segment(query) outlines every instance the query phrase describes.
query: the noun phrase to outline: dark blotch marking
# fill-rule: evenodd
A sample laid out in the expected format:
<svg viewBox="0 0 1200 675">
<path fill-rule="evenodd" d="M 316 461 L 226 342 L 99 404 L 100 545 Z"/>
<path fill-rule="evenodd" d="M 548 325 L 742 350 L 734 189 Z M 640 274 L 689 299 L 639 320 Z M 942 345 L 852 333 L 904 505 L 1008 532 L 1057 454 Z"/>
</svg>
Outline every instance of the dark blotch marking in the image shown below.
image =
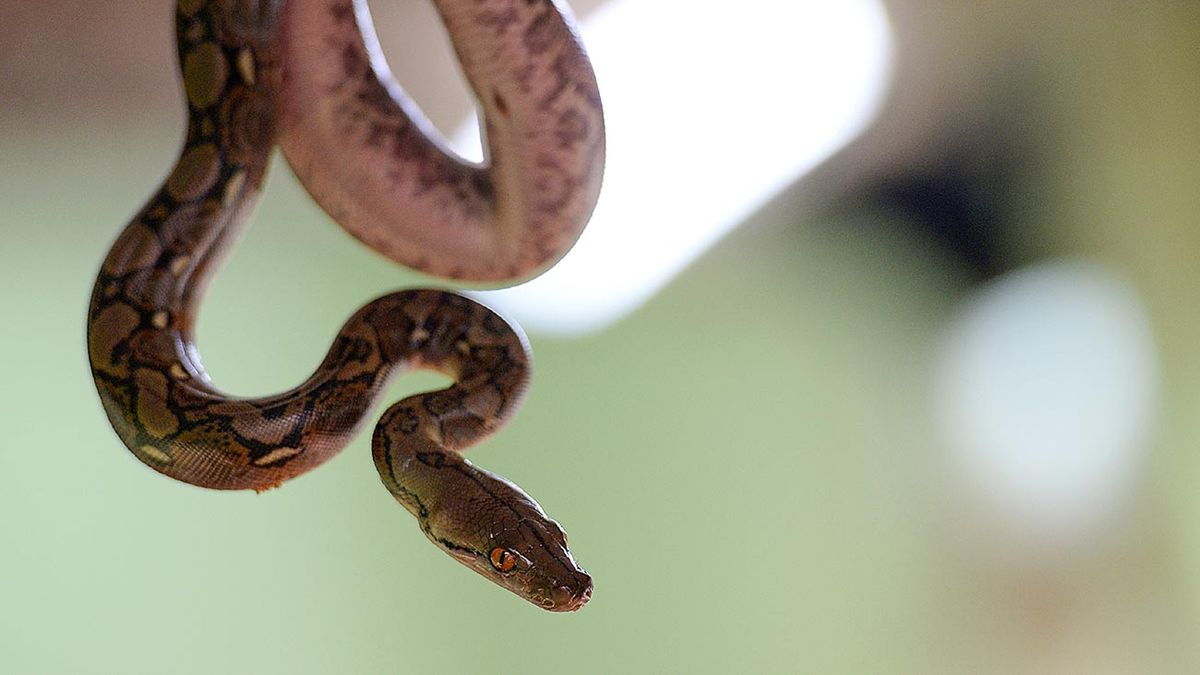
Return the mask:
<svg viewBox="0 0 1200 675">
<path fill-rule="evenodd" d="M 427 466 L 439 469 L 444 467 L 446 463 L 446 457 L 444 453 L 440 452 L 423 452 L 416 455 L 418 460 Z"/>
<path fill-rule="evenodd" d="M 504 96 L 498 92 L 493 92 L 493 103 L 498 114 L 507 117 L 509 114 L 509 110 L 507 102 Z"/>
</svg>

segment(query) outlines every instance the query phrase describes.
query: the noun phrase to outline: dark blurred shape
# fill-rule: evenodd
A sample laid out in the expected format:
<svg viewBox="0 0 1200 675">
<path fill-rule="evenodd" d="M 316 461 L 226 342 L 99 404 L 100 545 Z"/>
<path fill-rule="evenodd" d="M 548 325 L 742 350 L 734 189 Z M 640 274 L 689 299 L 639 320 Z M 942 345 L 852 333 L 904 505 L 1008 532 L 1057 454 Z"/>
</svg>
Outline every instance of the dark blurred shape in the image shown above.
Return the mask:
<svg viewBox="0 0 1200 675">
<path fill-rule="evenodd" d="M 959 154 L 934 158 L 930 165 L 887 178 L 863 192 L 864 205 L 895 216 L 891 222 L 908 227 L 934 240 L 964 264 L 976 282 L 997 276 L 1015 265 L 1004 244 L 1009 234 L 1006 227 L 1011 181 L 1012 154 L 997 149 L 981 152 L 981 148 L 969 148 Z"/>
</svg>

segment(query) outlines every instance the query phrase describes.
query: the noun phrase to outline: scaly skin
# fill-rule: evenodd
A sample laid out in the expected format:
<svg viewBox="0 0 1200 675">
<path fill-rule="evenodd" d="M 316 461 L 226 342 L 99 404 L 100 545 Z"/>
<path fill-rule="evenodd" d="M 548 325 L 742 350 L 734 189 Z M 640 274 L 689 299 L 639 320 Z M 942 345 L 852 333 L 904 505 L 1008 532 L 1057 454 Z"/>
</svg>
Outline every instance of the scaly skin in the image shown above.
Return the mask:
<svg viewBox="0 0 1200 675">
<path fill-rule="evenodd" d="M 406 398 L 387 410 L 373 436 L 373 456 L 385 486 L 416 518 L 429 539 L 459 561 L 532 602 L 555 612 L 579 609 L 590 597 L 592 581 L 571 557 L 563 532 L 522 489 L 465 461 L 458 452 L 492 433 L 511 417 L 523 397 L 529 377 L 529 347 L 519 331 L 482 305 L 451 292 L 428 290 L 394 292 L 365 305 L 345 323 L 319 368 L 300 386 L 277 395 L 253 399 L 232 398 L 216 389 L 203 369 L 193 342 L 194 317 L 205 285 L 254 208 L 279 131 L 277 100 L 281 85 L 279 38 L 284 3 L 266 0 L 178 0 L 177 34 L 188 108 L 188 132 L 178 163 L 158 191 L 122 232 L 102 264 L 89 307 L 87 329 L 89 357 L 101 401 L 118 436 L 141 462 L 175 479 L 213 489 L 268 489 L 318 466 L 343 449 L 372 413 L 390 378 L 411 368 L 436 369 L 455 380 L 449 388 Z"/>
<path fill-rule="evenodd" d="M 565 7 L 548 0 L 434 0 L 483 112 L 488 162 L 482 167 L 463 161 L 447 149 L 435 129 L 395 82 L 379 49 L 364 0 L 291 0 L 283 21 L 284 86 L 280 98 L 283 153 L 314 199 L 353 235 L 389 258 L 432 275 L 494 285 L 536 275 L 561 258 L 579 237 L 595 206 L 601 184 L 605 146 L 604 121 L 595 76 Z"/>
</svg>

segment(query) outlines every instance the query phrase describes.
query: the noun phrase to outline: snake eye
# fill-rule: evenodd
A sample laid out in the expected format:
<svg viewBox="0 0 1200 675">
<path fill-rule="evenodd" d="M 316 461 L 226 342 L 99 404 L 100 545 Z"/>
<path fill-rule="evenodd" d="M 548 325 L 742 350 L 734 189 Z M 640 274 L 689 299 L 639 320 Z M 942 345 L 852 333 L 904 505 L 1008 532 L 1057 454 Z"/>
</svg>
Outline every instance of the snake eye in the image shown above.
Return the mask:
<svg viewBox="0 0 1200 675">
<path fill-rule="evenodd" d="M 496 547 L 490 551 L 490 561 L 494 568 L 502 572 L 509 572 L 514 568 L 517 562 L 517 555 L 507 549 L 500 547 Z"/>
</svg>

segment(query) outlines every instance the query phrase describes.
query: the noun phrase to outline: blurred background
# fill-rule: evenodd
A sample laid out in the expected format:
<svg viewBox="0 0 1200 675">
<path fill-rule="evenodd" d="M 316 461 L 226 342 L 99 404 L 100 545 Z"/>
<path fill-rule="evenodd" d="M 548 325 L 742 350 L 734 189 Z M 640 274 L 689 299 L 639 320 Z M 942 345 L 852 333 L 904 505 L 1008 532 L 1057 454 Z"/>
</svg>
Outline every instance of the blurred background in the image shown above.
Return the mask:
<svg viewBox="0 0 1200 675">
<path fill-rule="evenodd" d="M 110 1 L 0 4 L 0 420 L 0 670 L 7 672 L 462 672 L 1183 673 L 1200 670 L 1200 63 L 1200 3 L 1170 0 L 751 2 L 575 1 L 610 113 L 610 161 L 605 194 L 587 240 L 542 281 L 492 297 L 530 330 L 537 366 L 530 398 L 511 426 L 469 457 L 524 486 L 571 534 L 572 550 L 597 581 L 594 600 L 577 615 L 544 614 L 446 559 L 378 483 L 366 434 L 323 468 L 264 495 L 210 492 L 167 480 L 139 464 L 117 441 L 98 404 L 85 357 L 82 322 L 94 274 L 108 245 L 173 164 L 183 127 L 169 2 Z M 213 380 L 232 394 L 259 395 L 292 387 L 316 365 L 344 318 L 365 301 L 391 289 L 431 283 L 368 252 L 326 219 L 279 161 L 256 219 L 206 296 L 197 338 Z M 431 3 L 411 0 L 371 4 L 395 73 L 443 131 L 458 135 L 473 108 Z M 416 375 L 394 385 L 391 400 L 441 383 Z"/>
</svg>

